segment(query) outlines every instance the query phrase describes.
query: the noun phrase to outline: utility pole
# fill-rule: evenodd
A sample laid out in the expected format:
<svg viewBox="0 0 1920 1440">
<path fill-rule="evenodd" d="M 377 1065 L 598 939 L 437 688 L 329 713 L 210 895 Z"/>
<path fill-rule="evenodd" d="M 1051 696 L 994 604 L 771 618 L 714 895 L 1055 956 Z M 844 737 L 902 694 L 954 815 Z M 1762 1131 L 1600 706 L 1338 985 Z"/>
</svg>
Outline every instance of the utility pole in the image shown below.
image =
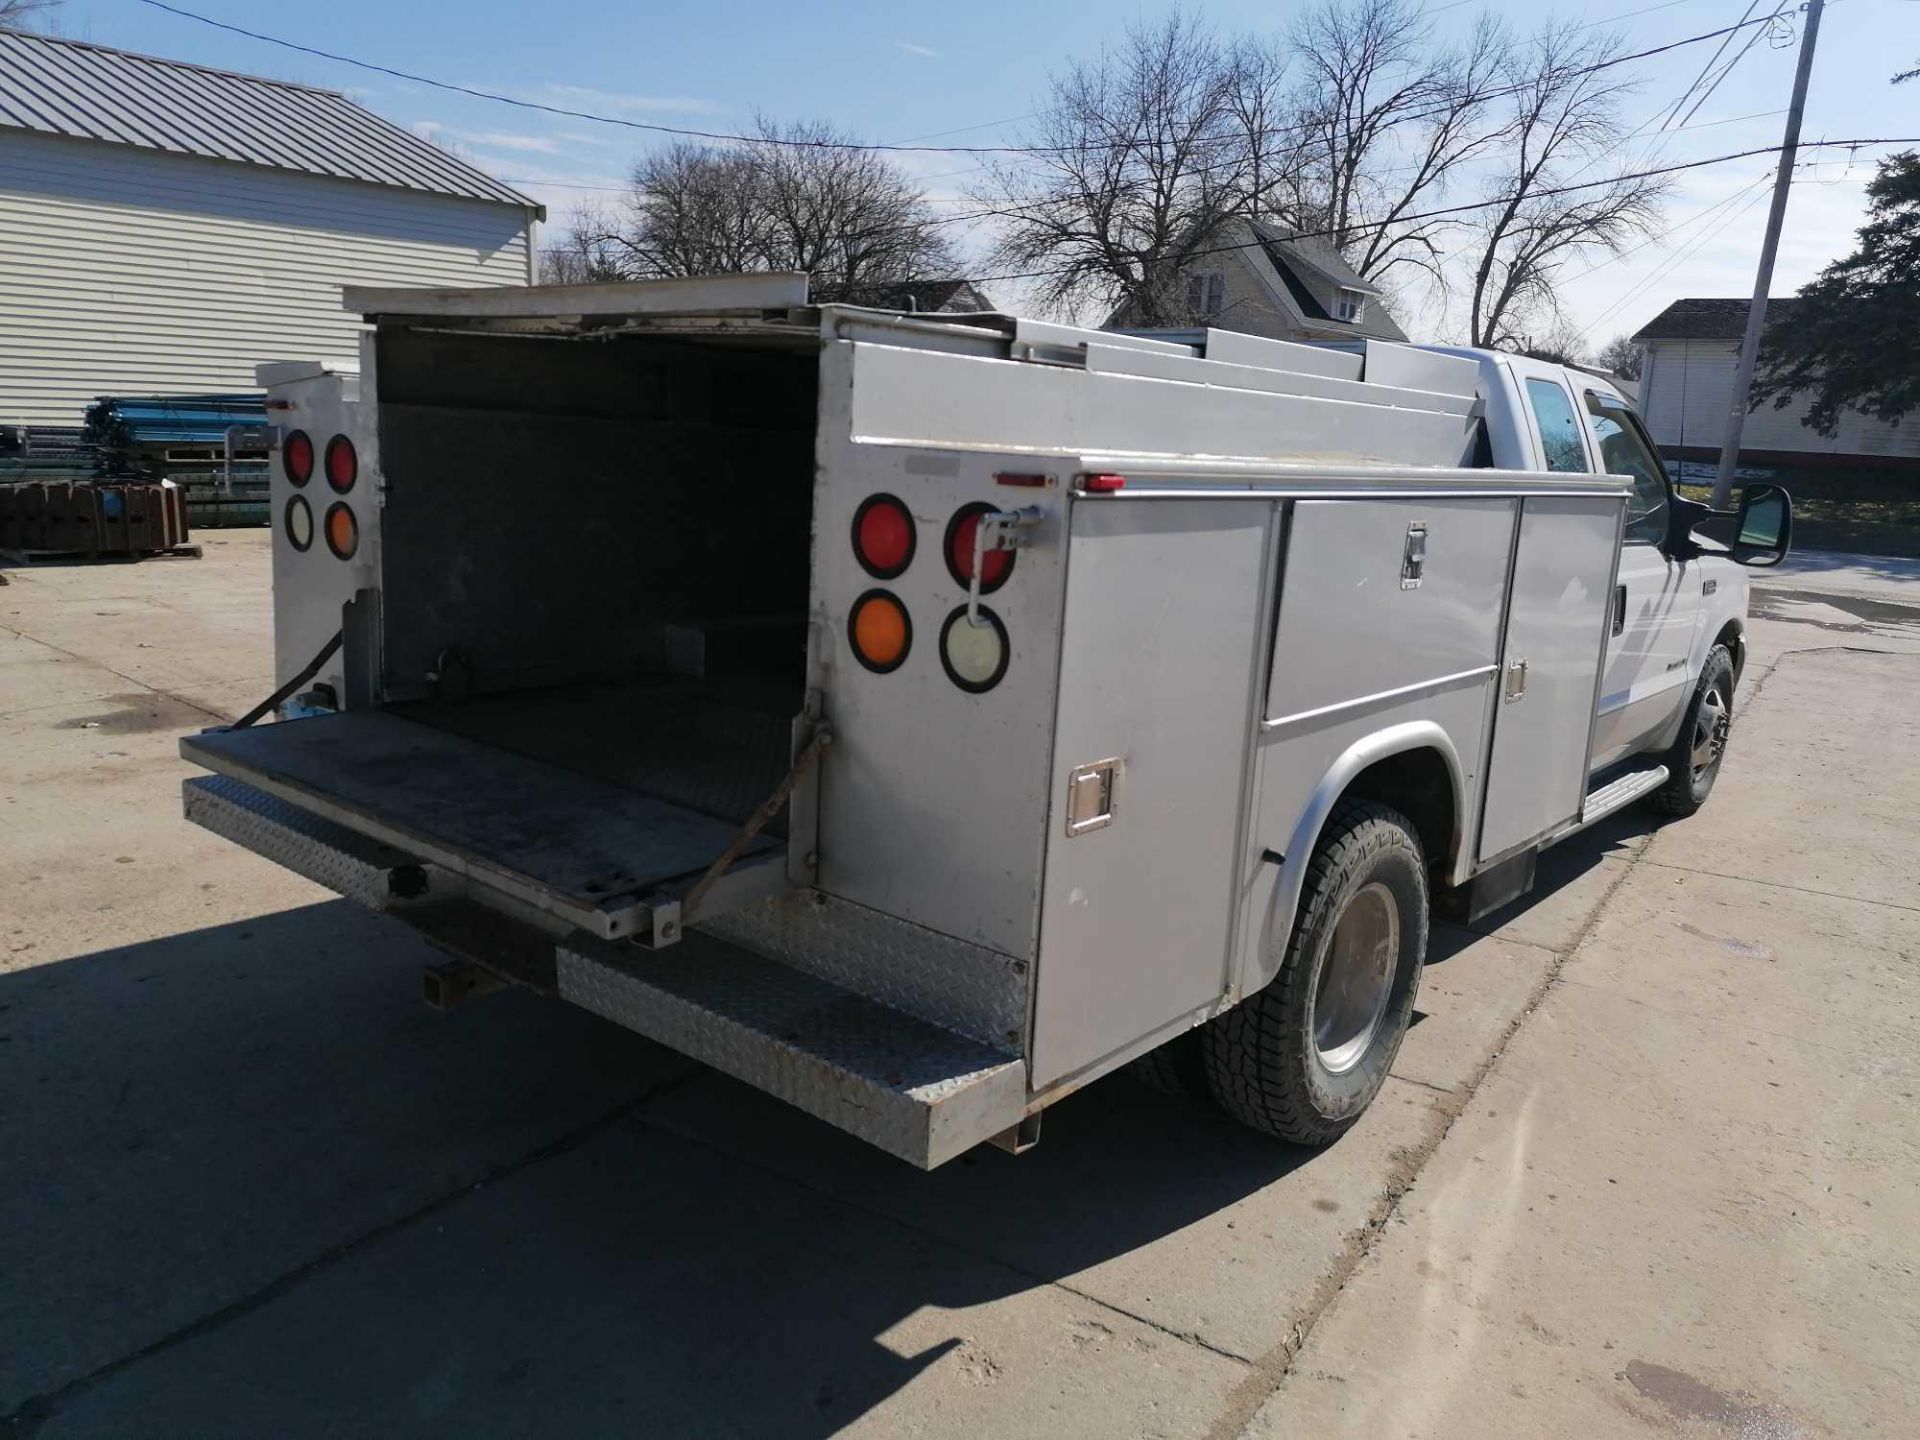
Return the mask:
<svg viewBox="0 0 1920 1440">
<path fill-rule="evenodd" d="M 1729 414 L 1710 503 L 1714 508 L 1724 508 L 1729 504 L 1767 306 L 1776 254 L 1795 163 L 1808 84 L 1824 0 L 1806 0 L 1804 27 L 1770 208 L 1762 244 L 1754 292 L 1733 384 Z"/>
</svg>

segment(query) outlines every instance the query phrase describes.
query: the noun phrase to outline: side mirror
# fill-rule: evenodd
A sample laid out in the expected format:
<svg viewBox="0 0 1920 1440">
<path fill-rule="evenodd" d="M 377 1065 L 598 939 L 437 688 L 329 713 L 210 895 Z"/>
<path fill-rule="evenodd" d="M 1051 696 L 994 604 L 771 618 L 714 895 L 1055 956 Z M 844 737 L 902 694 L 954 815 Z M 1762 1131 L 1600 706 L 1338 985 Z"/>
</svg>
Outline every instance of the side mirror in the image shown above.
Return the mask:
<svg viewBox="0 0 1920 1440">
<path fill-rule="evenodd" d="M 1736 563 L 1752 567 L 1777 566 L 1786 556 L 1790 547 L 1792 516 L 1790 497 L 1784 489 L 1776 485 L 1751 485 L 1745 489 L 1737 515 L 1737 528 L 1730 556 Z"/>
</svg>

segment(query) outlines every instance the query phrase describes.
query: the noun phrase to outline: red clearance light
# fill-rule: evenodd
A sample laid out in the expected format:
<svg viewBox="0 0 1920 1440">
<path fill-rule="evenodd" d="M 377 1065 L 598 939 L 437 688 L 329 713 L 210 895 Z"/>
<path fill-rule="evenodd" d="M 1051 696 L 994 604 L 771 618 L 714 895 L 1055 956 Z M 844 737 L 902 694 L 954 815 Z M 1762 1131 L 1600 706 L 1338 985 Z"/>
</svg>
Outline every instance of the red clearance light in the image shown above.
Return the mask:
<svg viewBox="0 0 1920 1440">
<path fill-rule="evenodd" d="M 1111 493 L 1123 489 L 1126 483 L 1124 476 L 1103 473 L 1083 475 L 1080 479 L 1080 489 L 1085 493 Z"/>
<path fill-rule="evenodd" d="M 852 528 L 852 543 L 856 558 L 868 573 L 879 579 L 893 579 L 903 573 L 911 563 L 917 547 L 917 532 L 912 518 L 903 502 L 891 494 L 879 493 L 865 499 L 855 513 Z"/>
<path fill-rule="evenodd" d="M 282 466 L 287 479 L 296 487 L 304 486 L 311 477 L 315 455 L 312 440 L 303 430 L 295 429 L 288 433 L 282 445 Z"/>
<path fill-rule="evenodd" d="M 995 480 L 998 485 L 1026 488 L 1048 488 L 1054 484 L 1052 475 L 1024 473 L 996 473 Z"/>
<path fill-rule="evenodd" d="M 944 548 L 947 565 L 951 575 L 962 588 L 968 588 L 972 582 L 975 537 L 981 517 L 995 512 L 995 506 L 980 502 L 965 505 L 953 515 L 946 530 Z M 1014 567 L 1015 551 L 995 549 L 984 553 L 979 587 L 982 594 L 992 593 L 1005 584 Z"/>
<path fill-rule="evenodd" d="M 357 455 L 351 441 L 343 435 L 336 435 L 328 443 L 325 454 L 325 466 L 328 483 L 336 492 L 344 494 L 351 490 L 357 478 Z"/>
</svg>

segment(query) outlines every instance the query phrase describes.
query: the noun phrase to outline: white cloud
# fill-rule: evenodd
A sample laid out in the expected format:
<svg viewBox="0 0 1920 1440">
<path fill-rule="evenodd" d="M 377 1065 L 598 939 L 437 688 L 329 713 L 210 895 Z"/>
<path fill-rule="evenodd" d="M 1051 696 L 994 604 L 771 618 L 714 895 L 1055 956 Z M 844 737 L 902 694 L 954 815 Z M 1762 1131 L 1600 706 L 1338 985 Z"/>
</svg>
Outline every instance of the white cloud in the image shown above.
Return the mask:
<svg viewBox="0 0 1920 1440">
<path fill-rule="evenodd" d="M 503 150 L 520 153 L 559 154 L 562 148 L 561 142 L 554 137 L 510 132 L 451 130 L 446 132 L 467 143 L 483 149 Z"/>
<path fill-rule="evenodd" d="M 940 52 L 932 48 L 916 43 L 904 41 L 894 41 L 895 47 L 906 53 L 925 58 L 938 58 Z"/>
<path fill-rule="evenodd" d="M 423 120 L 412 124 L 413 133 L 433 143 L 444 146 L 451 144 L 519 154 L 560 154 L 563 149 L 562 140 L 566 138 L 519 132 L 481 131 L 458 128 L 437 121 Z"/>
<path fill-rule="evenodd" d="M 610 92 L 589 87 L 555 83 L 549 83 L 519 94 L 539 102 L 577 110 L 659 114 L 715 115 L 725 113 L 719 103 L 703 98 Z"/>
</svg>

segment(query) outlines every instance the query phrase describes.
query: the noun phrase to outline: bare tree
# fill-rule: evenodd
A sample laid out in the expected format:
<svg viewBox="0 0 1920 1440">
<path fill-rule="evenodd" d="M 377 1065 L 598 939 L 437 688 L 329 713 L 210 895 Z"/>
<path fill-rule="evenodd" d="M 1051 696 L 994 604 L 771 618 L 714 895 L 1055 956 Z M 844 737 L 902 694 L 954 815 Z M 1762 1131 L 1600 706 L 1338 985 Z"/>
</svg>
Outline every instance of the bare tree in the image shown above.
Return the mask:
<svg viewBox="0 0 1920 1440">
<path fill-rule="evenodd" d="M 815 296 L 859 300 L 908 280 L 949 276 L 958 264 L 937 218 L 918 185 L 883 154 L 850 146 L 840 133 L 819 122 L 780 126 L 761 118 L 756 140 L 729 147 L 678 142 L 643 157 L 635 166 L 629 192 L 617 210 L 579 215 L 562 248 L 588 269 L 629 278 L 766 270 L 802 270 L 813 276 Z"/>
<path fill-rule="evenodd" d="M 56 9 L 63 0 L 0 0 L 0 30 L 23 30 L 29 28 L 29 18 Z"/>
<path fill-rule="evenodd" d="M 1614 157 L 1625 136 L 1618 103 L 1633 87 L 1594 67 L 1618 53 L 1618 40 L 1605 35 L 1583 39 L 1577 29 L 1551 26 L 1512 51 L 1505 66 L 1508 113 L 1496 143 L 1500 167 L 1487 184 L 1487 205 L 1473 228 L 1469 314 L 1469 343 L 1490 347 L 1523 348 L 1523 326 L 1553 307 L 1559 270 L 1567 261 L 1594 248 L 1617 253 L 1631 237 L 1646 233 L 1657 224 L 1665 181 L 1626 177 L 1557 194 Z"/>
<path fill-rule="evenodd" d="M 1583 331 L 1568 317 L 1555 312 L 1548 317 L 1551 322 L 1545 332 L 1521 336 L 1515 347 L 1519 354 L 1564 365 L 1588 365 L 1586 338 Z"/>
<path fill-rule="evenodd" d="M 1418 218 L 1461 168 L 1485 154 L 1498 140 L 1498 126 L 1486 123 L 1491 96 L 1499 82 L 1509 38 L 1504 26 L 1484 16 L 1461 47 L 1438 47 L 1416 0 L 1327 0 L 1297 21 L 1288 42 L 1305 80 L 1294 96 L 1294 123 L 1306 161 L 1290 178 L 1292 196 L 1262 194 L 1260 209 L 1291 218 L 1296 228 L 1323 231 L 1362 276 L 1377 279 L 1404 265 L 1438 280 L 1447 248 L 1442 238 L 1459 223 L 1448 217 Z"/>
<path fill-rule="evenodd" d="M 600 239 L 615 222 L 593 207 L 580 207 L 573 212 L 565 229 L 541 249 L 539 260 L 540 280 L 546 284 L 576 284 L 634 279 L 632 270 L 621 263 L 622 257 Z"/>
<path fill-rule="evenodd" d="M 1622 334 L 1614 337 L 1599 348 L 1594 354 L 1594 363 L 1603 369 L 1630 380 L 1638 380 L 1643 362 L 1642 347 L 1628 335 Z"/>
<path fill-rule="evenodd" d="M 977 198 L 1004 218 L 993 262 L 1016 271 L 1043 271 L 1040 299 L 1058 309 L 1095 299 L 1118 305 L 1132 324 L 1177 324 L 1194 320 L 1181 272 L 1192 260 L 1221 249 L 1237 218 L 1327 237 L 1365 277 L 1382 280 L 1403 267 L 1440 279 L 1457 219 L 1422 216 L 1463 170 L 1496 147 L 1500 124 L 1488 114 L 1502 76 L 1506 31 L 1484 19 L 1459 47 L 1436 47 L 1417 0 L 1321 0 L 1278 43 L 1246 38 L 1224 44 L 1185 13 L 1130 31 L 1121 45 L 1054 77 L 1038 125 L 1023 138 L 1039 153 L 992 166 Z"/>
<path fill-rule="evenodd" d="M 1121 307 L 1134 325 L 1180 324 L 1190 319 L 1182 271 L 1188 262 L 1216 247 L 1229 219 L 1246 211 L 1254 181 L 1249 136 L 1270 128 L 1278 70 L 1271 56 L 1229 49 L 1190 16 L 1177 11 L 1158 24 L 1132 26 L 1119 46 L 1058 73 L 1025 140 L 1035 153 L 991 165 L 976 197 L 1004 218 L 989 261 L 994 267 L 1037 274 L 1036 296 L 1043 306 L 1062 310 L 1090 300 Z"/>
</svg>

